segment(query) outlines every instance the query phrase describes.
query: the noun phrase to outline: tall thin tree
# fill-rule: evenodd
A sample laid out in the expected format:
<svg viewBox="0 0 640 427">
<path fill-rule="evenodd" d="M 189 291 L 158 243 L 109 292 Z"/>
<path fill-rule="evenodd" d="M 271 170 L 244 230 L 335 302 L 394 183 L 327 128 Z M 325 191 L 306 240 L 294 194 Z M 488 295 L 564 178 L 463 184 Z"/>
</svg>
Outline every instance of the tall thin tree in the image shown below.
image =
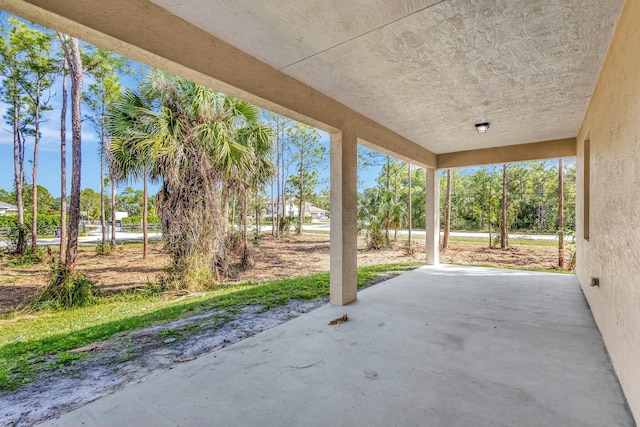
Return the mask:
<svg viewBox="0 0 640 427">
<path fill-rule="evenodd" d="M 451 202 L 452 180 L 452 175 L 450 167 L 447 171 L 447 183 L 446 190 L 445 207 L 444 205 L 445 212 L 444 231 L 442 243 L 442 249 L 447 251 L 448 247 L 450 230 L 451 220 Z"/>
<path fill-rule="evenodd" d="M 21 82 L 26 101 L 33 126 L 33 135 L 34 141 L 32 171 L 32 213 L 31 236 L 31 248 L 35 251 L 37 244 L 38 190 L 37 179 L 39 152 L 41 137 L 40 127 L 43 119 L 43 112 L 51 109 L 48 105 L 49 98 L 45 93 L 53 84 L 56 67 L 55 60 L 51 54 L 52 34 L 42 32 L 35 29 L 27 29 L 23 28 L 22 37 L 25 53 L 24 65 L 25 69 L 25 78 Z"/>
<path fill-rule="evenodd" d="M 408 170 L 408 205 L 407 214 L 408 220 L 407 218 L 408 232 L 408 247 L 411 254 L 413 253 L 412 236 L 412 176 L 412 172 L 411 163 L 407 162 Z"/>
<path fill-rule="evenodd" d="M 291 158 L 295 163 L 298 174 L 295 180 L 298 202 L 298 225 L 295 234 L 302 235 L 305 216 L 307 195 L 312 188 L 310 186 L 311 176 L 325 160 L 325 147 L 320 144 L 320 135 L 317 130 L 305 124 L 299 123 L 287 131 L 287 136 L 290 149 L 292 153 Z"/>
<path fill-rule="evenodd" d="M 68 270 L 72 271 L 76 268 L 80 214 L 81 167 L 82 160 L 81 143 L 81 122 L 82 122 L 81 111 L 83 71 L 82 60 L 80 52 L 79 41 L 71 36 L 67 44 L 63 45 L 69 66 L 71 81 L 71 109 L 72 131 L 72 168 L 68 240 L 66 256 L 63 266 Z"/>
<path fill-rule="evenodd" d="M 25 134 L 28 130 L 28 123 L 24 109 L 23 95 L 24 97 L 23 84 L 25 73 L 23 59 L 24 46 L 22 33 L 27 30 L 26 25 L 15 19 L 8 19 L 8 26 L 2 25 L 2 36 L 0 40 L 0 54 L 2 58 L 0 62 L 0 69 L 4 78 L 2 82 L 2 92 L 3 98 L 10 106 L 4 119 L 12 126 L 13 134 L 14 178 L 15 197 L 18 210 L 18 218 L 16 242 L 16 253 L 23 254 L 25 247 L 25 218 L 24 185 Z"/>
<path fill-rule="evenodd" d="M 89 86 L 83 97 L 84 101 L 90 112 L 87 116 L 88 121 L 92 124 L 100 139 L 98 152 L 100 160 L 100 192 L 101 200 L 100 204 L 102 237 L 101 244 L 104 248 L 107 243 L 106 197 L 105 193 L 106 181 L 110 181 L 112 187 L 111 198 L 111 204 L 114 205 L 114 182 L 112 172 L 105 178 L 106 156 L 105 149 L 109 135 L 105 124 L 107 111 L 118 98 L 121 91 L 118 73 L 127 72 L 128 61 L 127 59 L 103 49 L 95 47 L 83 58 L 85 70 L 93 77 L 93 81 Z M 115 245 L 115 213 L 112 209 L 111 218 L 112 239 L 110 243 L 112 250 Z"/>
<path fill-rule="evenodd" d="M 66 151 L 66 127 L 68 94 L 68 89 L 67 85 L 69 73 L 69 67 L 67 58 L 63 49 L 61 63 L 62 81 L 60 131 L 61 140 L 60 145 L 60 162 L 61 166 L 60 185 L 60 232 L 59 236 L 60 240 L 59 250 L 60 256 L 60 261 L 63 265 L 65 262 L 67 242 L 67 190 L 66 167 L 67 160 Z M 61 45 L 66 44 L 69 37 L 58 32 L 56 34 Z"/>
<path fill-rule="evenodd" d="M 392 164 L 390 155 L 386 155 L 386 189 L 387 193 L 391 194 L 391 166 Z M 391 217 L 389 209 L 387 210 L 385 220 L 385 244 L 388 245 L 390 244 L 390 240 L 389 236 Z"/>
<path fill-rule="evenodd" d="M 272 217 L 272 233 L 274 237 L 279 238 L 280 234 L 281 224 L 284 220 L 285 212 L 285 186 L 288 160 L 286 154 L 288 141 L 286 135 L 288 129 L 296 123 L 293 120 L 273 112 L 265 112 L 265 122 L 273 129 L 275 141 L 274 139 L 273 162 L 276 167 L 276 173 L 274 177 L 275 185 L 275 197 L 272 196 L 272 212 L 276 212 Z"/>
<path fill-rule="evenodd" d="M 500 230 L 501 244 L 501 249 L 507 249 L 509 244 L 508 241 L 508 165 L 503 163 L 503 169 L 502 196 L 502 218 Z"/>
<path fill-rule="evenodd" d="M 558 225 L 558 266 L 563 269 L 564 266 L 564 187 L 563 160 L 560 158 L 558 161 Z"/>
</svg>

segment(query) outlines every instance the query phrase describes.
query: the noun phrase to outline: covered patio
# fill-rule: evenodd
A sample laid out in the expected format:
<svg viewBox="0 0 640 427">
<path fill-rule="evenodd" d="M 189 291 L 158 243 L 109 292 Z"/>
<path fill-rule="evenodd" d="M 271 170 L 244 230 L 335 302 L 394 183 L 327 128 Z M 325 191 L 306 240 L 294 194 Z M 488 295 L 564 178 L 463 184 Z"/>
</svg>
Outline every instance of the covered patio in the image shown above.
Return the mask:
<svg viewBox="0 0 640 427">
<path fill-rule="evenodd" d="M 330 306 L 269 332 L 227 351 L 178 370 L 207 391 L 185 397 L 169 377 L 161 376 L 90 406 L 87 410 L 138 421 L 136 413 L 170 417 L 161 410 L 149 411 L 133 405 L 117 409 L 121 401 L 149 398 L 148 407 L 157 407 L 150 396 L 173 395 L 195 424 L 206 407 L 218 408 L 212 416 L 260 417 L 278 425 L 290 423 L 329 425 L 375 424 L 382 413 L 395 414 L 397 423 L 413 424 L 427 413 L 436 425 L 630 425 L 615 379 L 616 373 L 634 416 L 640 417 L 640 224 L 637 217 L 640 199 L 640 4 L 637 0 L 531 1 L 420 0 L 414 1 L 222 0 L 0 0 L 2 9 L 322 129 L 331 134 L 331 303 L 348 306 L 354 321 L 329 330 L 323 323 L 345 308 Z M 438 169 L 576 156 L 576 278 L 434 267 L 405 276 L 406 286 L 385 285 L 362 293 L 357 303 L 357 148 L 360 143 L 426 168 L 426 264 L 438 265 L 439 205 Z M 245 360 L 242 351 L 261 342 L 274 356 Z M 210 372 L 206 383 L 195 367 L 225 357 L 225 365 Z M 597 329 L 578 290 L 578 281 L 591 308 Z M 224 388 L 234 375 L 243 389 Z M 489 123 L 488 133 L 477 133 L 474 124 Z M 267 339 L 283 339 L 278 347 L 267 347 Z M 480 287 L 482 278 L 496 277 L 495 283 Z M 531 289 L 506 284 L 531 281 Z M 252 382 L 239 381 L 250 370 Z M 304 369 L 285 367 L 305 365 L 322 362 Z M 354 353 L 366 343 L 369 351 Z M 615 375 L 606 360 L 609 352 Z M 311 358 L 307 349 L 316 347 Z"/>
<path fill-rule="evenodd" d="M 633 421 L 600 336 L 575 276 L 472 267 L 444 265 L 423 267 L 362 291 L 357 302 L 346 307 L 328 305 L 221 350 L 161 373 L 42 425 L 53 426 L 87 425 L 96 426 L 132 425 L 141 426 L 234 426 L 469 426 L 634 426 Z M 350 321 L 330 327 L 327 322 L 347 312 Z"/>
</svg>

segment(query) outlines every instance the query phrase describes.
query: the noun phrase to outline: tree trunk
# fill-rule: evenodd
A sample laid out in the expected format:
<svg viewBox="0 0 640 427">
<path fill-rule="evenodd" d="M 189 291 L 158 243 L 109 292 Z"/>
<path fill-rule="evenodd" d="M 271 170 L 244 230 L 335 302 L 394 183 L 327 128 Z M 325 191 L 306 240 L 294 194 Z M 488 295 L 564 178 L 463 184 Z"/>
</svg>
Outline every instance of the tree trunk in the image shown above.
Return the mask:
<svg viewBox="0 0 640 427">
<path fill-rule="evenodd" d="M 38 82 L 36 90 L 36 97 L 34 101 L 34 125 L 35 129 L 33 158 L 32 181 L 32 213 L 31 236 L 31 248 L 34 252 L 37 248 L 37 218 L 38 214 L 37 209 L 38 204 L 37 197 L 37 178 L 38 156 L 40 137 L 40 120 L 39 115 L 40 111 L 39 86 Z"/>
<path fill-rule="evenodd" d="M 81 122 L 82 76 L 83 73 L 78 40 L 70 37 L 69 55 L 68 59 L 71 70 L 72 130 L 72 169 L 69 226 L 69 231 L 67 251 L 65 267 L 69 270 L 74 270 L 76 265 L 80 212 L 81 167 Z"/>
<path fill-rule="evenodd" d="M 254 203 L 255 211 L 255 224 L 256 236 L 259 237 L 260 235 L 260 222 L 261 214 L 259 206 L 259 198 L 258 189 L 256 185 L 255 192 L 255 205 Z"/>
<path fill-rule="evenodd" d="M 489 190 L 489 194 L 488 217 L 489 215 L 488 222 L 489 244 L 489 249 L 493 248 L 492 235 L 492 183 L 490 182 Z"/>
<path fill-rule="evenodd" d="M 231 210 L 231 218 L 230 225 L 232 229 L 233 227 L 234 232 L 236 231 L 235 227 L 236 223 L 236 212 L 237 198 L 237 194 L 234 193 L 232 197 Z"/>
<path fill-rule="evenodd" d="M 277 227 L 276 220 L 274 209 L 274 189 L 273 180 L 271 183 L 271 213 L 272 233 L 271 231 L 272 237 L 277 237 L 276 230 Z"/>
<path fill-rule="evenodd" d="M 447 185 L 445 203 L 445 220 L 443 237 L 442 244 L 442 249 L 447 251 L 448 247 L 450 228 L 451 204 L 451 185 L 452 181 L 451 173 L 451 169 L 447 169 Z"/>
<path fill-rule="evenodd" d="M 284 217 L 286 216 L 285 211 L 286 213 L 286 179 L 285 164 L 284 147 L 284 143 L 283 141 L 282 154 L 281 152 L 282 172 L 282 189 L 281 187 L 282 195 L 282 206 L 283 210 L 282 214 L 283 220 L 284 222 Z"/>
<path fill-rule="evenodd" d="M 14 174 L 16 194 L 16 200 L 18 211 L 18 232 L 16 246 L 16 252 L 20 254 L 24 253 L 25 239 L 24 197 L 24 141 L 21 137 L 20 126 L 20 100 L 17 91 L 17 87 L 18 83 L 14 81 L 13 108 L 14 159 Z"/>
<path fill-rule="evenodd" d="M 101 223 L 101 244 L 104 246 L 107 240 L 107 229 L 106 214 L 105 199 L 104 176 L 104 133 L 101 128 L 100 143 L 100 201 Z"/>
<path fill-rule="evenodd" d="M 563 231 L 564 225 L 564 192 L 563 186 L 563 162 L 561 158 L 558 161 L 558 266 L 563 269 L 564 265 L 564 235 Z"/>
<path fill-rule="evenodd" d="M 242 259 L 241 264 L 243 269 L 249 268 L 253 265 L 253 261 L 251 255 L 249 251 L 248 238 L 248 189 L 244 184 L 241 188 L 242 194 L 241 220 L 242 222 Z"/>
<path fill-rule="evenodd" d="M 226 243 L 230 237 L 228 235 L 229 231 L 229 202 L 230 188 L 228 184 L 223 182 L 222 186 L 221 197 L 221 214 L 222 218 L 221 227 L 221 234 Z"/>
<path fill-rule="evenodd" d="M 390 240 L 389 236 L 390 222 L 390 217 L 389 206 L 386 207 L 385 228 L 385 245 L 389 245 Z M 387 162 L 386 179 L 386 190 L 388 194 L 390 191 L 390 157 L 388 154 L 386 157 Z"/>
<path fill-rule="evenodd" d="M 276 165 L 278 170 L 276 172 L 276 197 L 275 204 L 276 202 L 275 219 L 275 237 L 278 238 L 280 237 L 280 204 L 281 200 L 280 198 L 281 194 L 280 189 L 280 180 L 281 174 L 279 169 L 280 167 L 280 159 L 281 153 L 280 144 L 278 140 L 277 144 L 277 148 Z"/>
<path fill-rule="evenodd" d="M 111 193 L 111 239 L 110 243 L 111 249 L 115 249 L 116 245 L 116 217 L 115 219 L 116 213 L 116 187 L 114 174 L 110 173 Z"/>
<path fill-rule="evenodd" d="M 302 229 L 304 221 L 305 216 L 304 193 L 304 172 L 301 167 L 300 174 L 300 186 L 299 209 L 299 223 L 297 233 L 298 235 L 302 235 L 303 233 Z"/>
<path fill-rule="evenodd" d="M 502 200 L 502 211 L 501 234 L 501 249 L 508 249 L 508 229 L 507 225 L 508 219 L 508 212 L 507 181 L 507 164 L 503 164 L 503 177 Z"/>
<path fill-rule="evenodd" d="M 408 163 L 408 219 L 407 223 L 408 227 L 408 246 L 411 254 L 413 253 L 412 240 L 412 182 L 411 167 L 411 163 Z"/>
<path fill-rule="evenodd" d="M 242 233 L 242 237 L 243 253 L 246 253 L 248 249 L 248 229 L 247 231 L 248 225 L 248 211 L 247 190 L 243 185 L 242 190 L 241 213 Z"/>
<path fill-rule="evenodd" d="M 61 162 L 60 194 L 60 232 L 59 236 L 60 240 L 60 263 L 65 264 L 67 241 L 66 243 L 67 233 L 67 229 L 66 224 L 67 220 L 66 209 L 67 211 L 66 183 L 66 127 L 67 105 L 67 92 L 68 64 L 66 59 L 64 59 L 62 82 L 62 95 L 61 118 L 60 124 L 61 144 L 60 158 Z"/>
<path fill-rule="evenodd" d="M 148 254 L 148 232 L 147 228 L 148 210 L 148 197 L 147 172 L 146 167 L 143 171 L 143 215 L 142 219 L 143 237 L 143 259 L 146 259 Z"/>
<path fill-rule="evenodd" d="M 398 202 L 398 193 L 399 189 L 398 182 L 398 171 L 394 170 L 394 208 L 397 208 Z M 401 220 L 400 216 L 398 214 L 397 220 L 394 225 L 394 241 L 397 241 L 397 235 Z"/>
</svg>

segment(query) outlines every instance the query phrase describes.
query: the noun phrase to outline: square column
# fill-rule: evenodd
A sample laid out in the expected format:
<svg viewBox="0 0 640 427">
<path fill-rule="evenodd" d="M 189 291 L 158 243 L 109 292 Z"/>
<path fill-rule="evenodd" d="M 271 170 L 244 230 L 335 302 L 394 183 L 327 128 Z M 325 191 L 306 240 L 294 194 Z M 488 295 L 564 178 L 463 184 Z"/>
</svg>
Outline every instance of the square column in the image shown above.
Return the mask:
<svg viewBox="0 0 640 427">
<path fill-rule="evenodd" d="M 440 234 L 440 189 L 438 173 L 437 169 L 433 168 L 427 168 L 426 171 L 426 257 L 426 265 L 435 265 L 439 264 L 439 256 L 440 244 L 439 240 Z"/>
<path fill-rule="evenodd" d="M 357 138 L 354 132 L 344 131 L 330 134 L 330 198 L 331 216 L 330 239 L 330 303 L 340 305 L 346 305 L 356 300 L 357 296 Z"/>
</svg>

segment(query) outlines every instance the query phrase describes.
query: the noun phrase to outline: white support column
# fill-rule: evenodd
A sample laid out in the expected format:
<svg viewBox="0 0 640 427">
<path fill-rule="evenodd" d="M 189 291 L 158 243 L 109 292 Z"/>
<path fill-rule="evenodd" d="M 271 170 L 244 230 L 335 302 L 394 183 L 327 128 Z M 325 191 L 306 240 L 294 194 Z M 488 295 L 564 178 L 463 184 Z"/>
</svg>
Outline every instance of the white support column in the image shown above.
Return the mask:
<svg viewBox="0 0 640 427">
<path fill-rule="evenodd" d="M 330 192 L 331 214 L 330 241 L 330 300 L 331 304 L 345 305 L 355 301 L 357 297 L 357 138 L 354 132 L 347 131 L 331 133 L 330 140 Z"/>
<path fill-rule="evenodd" d="M 439 260 L 440 214 L 439 178 L 437 169 L 433 168 L 427 168 L 426 171 L 426 264 L 431 265 L 435 265 L 439 264 Z"/>
</svg>

